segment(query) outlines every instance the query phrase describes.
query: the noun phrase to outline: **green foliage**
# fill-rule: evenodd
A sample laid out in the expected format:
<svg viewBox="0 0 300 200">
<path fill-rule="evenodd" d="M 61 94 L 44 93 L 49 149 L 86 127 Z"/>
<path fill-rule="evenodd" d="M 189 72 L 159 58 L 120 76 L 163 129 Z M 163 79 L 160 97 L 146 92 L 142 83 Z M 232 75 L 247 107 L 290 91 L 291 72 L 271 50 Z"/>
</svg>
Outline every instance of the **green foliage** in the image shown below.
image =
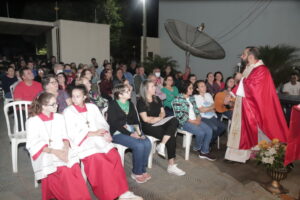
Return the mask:
<svg viewBox="0 0 300 200">
<path fill-rule="evenodd" d="M 106 0 L 103 6 L 104 16 L 103 22 L 110 25 L 111 26 L 110 29 L 111 30 L 110 41 L 112 53 L 114 56 L 114 52 L 113 51 L 120 48 L 120 43 L 122 31 L 123 26 L 124 28 L 124 23 L 122 18 L 121 16 L 121 12 L 122 10 L 120 4 L 116 1 L 118 0 Z"/>
<path fill-rule="evenodd" d="M 261 57 L 265 65 L 269 67 L 270 70 L 276 87 L 283 83 L 287 82 L 290 78 L 290 75 L 293 70 L 292 67 L 299 65 L 300 61 L 300 58 L 298 53 L 299 49 L 295 47 L 287 45 L 279 45 L 272 47 L 268 45 L 264 46 L 262 46 L 258 49 L 260 49 Z"/>
<path fill-rule="evenodd" d="M 154 57 L 148 57 L 146 58 L 143 66 L 144 66 L 146 73 L 152 73 L 152 72 L 155 67 L 159 67 L 161 70 L 162 71 L 164 67 L 169 66 L 175 71 L 178 66 L 177 61 L 172 59 L 172 57 L 162 57 L 158 55 L 154 55 Z"/>
</svg>

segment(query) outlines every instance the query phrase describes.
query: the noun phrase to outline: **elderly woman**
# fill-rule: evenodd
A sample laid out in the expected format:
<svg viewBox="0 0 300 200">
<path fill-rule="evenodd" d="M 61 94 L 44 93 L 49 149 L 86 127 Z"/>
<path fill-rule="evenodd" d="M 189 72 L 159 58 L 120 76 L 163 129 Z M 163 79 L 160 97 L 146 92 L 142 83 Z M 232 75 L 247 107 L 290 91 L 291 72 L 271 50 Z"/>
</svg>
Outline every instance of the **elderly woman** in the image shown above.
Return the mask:
<svg viewBox="0 0 300 200">
<path fill-rule="evenodd" d="M 131 97 L 131 91 L 129 87 L 123 84 L 119 84 L 114 87 L 113 92 L 114 96 L 114 100 L 110 102 L 108 110 L 108 117 L 107 119 L 110 126 L 110 131 L 112 135 L 114 142 L 125 146 L 131 149 L 133 153 L 133 167 L 131 177 L 138 183 L 143 183 L 150 179 L 151 177 L 146 170 L 148 159 L 151 149 L 151 143 L 149 139 L 143 135 L 140 129 L 139 124 L 140 124 L 136 110 L 132 102 L 128 101 Z"/>
<path fill-rule="evenodd" d="M 126 175 L 121 162 L 120 156 L 112 143 L 111 144 L 112 139 L 109 130 L 109 126 L 101 113 L 94 104 L 89 103 L 85 103 L 88 95 L 86 88 L 82 85 L 78 85 L 73 88 L 72 93 L 72 97 L 73 105 L 68 107 L 64 112 L 68 136 L 69 135 L 71 147 L 76 148 L 79 157 L 84 166 L 84 169 L 95 196 L 99 199 L 108 200 L 112 200 L 119 197 L 119 200 L 131 199 L 140 200 L 141 198 L 128 191 L 128 184 L 126 180 Z"/>
<path fill-rule="evenodd" d="M 58 89 L 58 83 L 54 76 L 50 74 L 51 75 L 49 75 L 42 79 L 42 86 L 44 90 L 45 91 L 52 94 L 56 97 L 58 105 L 58 113 L 62 113 L 67 106 L 72 104 L 71 98 L 69 96 L 66 91 Z"/>
<path fill-rule="evenodd" d="M 180 176 L 185 175 L 185 172 L 176 166 L 175 162 L 176 152 L 176 139 L 175 135 L 177 130 L 178 122 L 176 118 L 171 118 L 163 124 L 154 125 L 159 122 L 165 118 L 165 112 L 161 101 L 155 94 L 156 88 L 154 83 L 150 80 L 146 80 L 141 84 L 140 91 L 140 98 L 137 103 L 137 107 L 139 114 L 141 118 L 142 125 L 142 129 L 145 134 L 150 135 L 162 141 L 157 147 L 158 154 L 165 158 L 165 148 L 167 149 L 168 159 L 168 165 L 167 172 L 175 175 Z"/>
<path fill-rule="evenodd" d="M 194 96 L 192 96 L 193 92 L 193 84 L 189 81 L 185 81 L 182 86 L 182 92 L 179 96 L 174 99 L 173 103 L 174 113 L 179 122 L 182 129 L 191 133 L 196 136 L 196 140 L 195 145 L 193 149 L 199 152 L 199 158 L 206 159 L 213 162 L 216 158 L 209 151 L 209 147 L 212 137 L 212 129 L 205 123 L 201 119 L 199 111 L 196 105 Z"/>
</svg>

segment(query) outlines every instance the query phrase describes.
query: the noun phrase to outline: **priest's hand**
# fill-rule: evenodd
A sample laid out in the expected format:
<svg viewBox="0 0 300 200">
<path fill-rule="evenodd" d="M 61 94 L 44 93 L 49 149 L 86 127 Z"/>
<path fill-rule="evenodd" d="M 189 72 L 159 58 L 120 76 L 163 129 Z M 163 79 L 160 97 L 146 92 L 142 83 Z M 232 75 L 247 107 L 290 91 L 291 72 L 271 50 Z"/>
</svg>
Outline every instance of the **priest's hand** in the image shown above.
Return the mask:
<svg viewBox="0 0 300 200">
<path fill-rule="evenodd" d="M 234 78 L 239 81 L 240 81 L 242 77 L 242 73 L 237 72 Z"/>
</svg>

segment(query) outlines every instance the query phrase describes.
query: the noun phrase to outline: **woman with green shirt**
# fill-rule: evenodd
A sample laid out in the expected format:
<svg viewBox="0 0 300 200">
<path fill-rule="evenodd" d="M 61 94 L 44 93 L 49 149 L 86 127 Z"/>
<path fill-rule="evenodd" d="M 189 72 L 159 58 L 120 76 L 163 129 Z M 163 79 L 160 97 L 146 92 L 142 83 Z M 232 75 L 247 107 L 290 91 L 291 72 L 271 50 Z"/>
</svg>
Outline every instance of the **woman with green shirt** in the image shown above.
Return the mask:
<svg viewBox="0 0 300 200">
<path fill-rule="evenodd" d="M 160 90 L 166 95 L 166 99 L 163 101 L 163 105 L 165 109 L 166 115 L 167 116 L 173 116 L 174 114 L 172 107 L 172 103 L 175 97 L 178 96 L 179 93 L 177 88 L 174 84 L 173 76 L 171 75 L 169 75 L 165 77 L 164 82 L 164 87 Z"/>
</svg>

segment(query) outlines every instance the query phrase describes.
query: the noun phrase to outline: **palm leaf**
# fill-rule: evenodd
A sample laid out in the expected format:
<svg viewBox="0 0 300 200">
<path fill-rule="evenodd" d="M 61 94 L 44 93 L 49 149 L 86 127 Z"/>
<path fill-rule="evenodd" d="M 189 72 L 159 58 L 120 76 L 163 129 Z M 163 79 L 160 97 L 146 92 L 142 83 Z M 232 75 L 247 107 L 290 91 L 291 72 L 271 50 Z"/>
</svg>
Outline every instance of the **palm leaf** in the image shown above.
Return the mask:
<svg viewBox="0 0 300 200">
<path fill-rule="evenodd" d="M 293 71 L 293 67 L 297 66 L 300 62 L 300 58 L 298 53 L 300 49 L 292 46 L 281 44 L 283 45 L 279 45 L 272 47 L 268 45 L 259 47 L 261 56 L 261 58 L 267 67 L 268 66 L 271 72 L 276 87 L 285 82 L 289 80 L 290 76 L 290 75 Z"/>
</svg>

